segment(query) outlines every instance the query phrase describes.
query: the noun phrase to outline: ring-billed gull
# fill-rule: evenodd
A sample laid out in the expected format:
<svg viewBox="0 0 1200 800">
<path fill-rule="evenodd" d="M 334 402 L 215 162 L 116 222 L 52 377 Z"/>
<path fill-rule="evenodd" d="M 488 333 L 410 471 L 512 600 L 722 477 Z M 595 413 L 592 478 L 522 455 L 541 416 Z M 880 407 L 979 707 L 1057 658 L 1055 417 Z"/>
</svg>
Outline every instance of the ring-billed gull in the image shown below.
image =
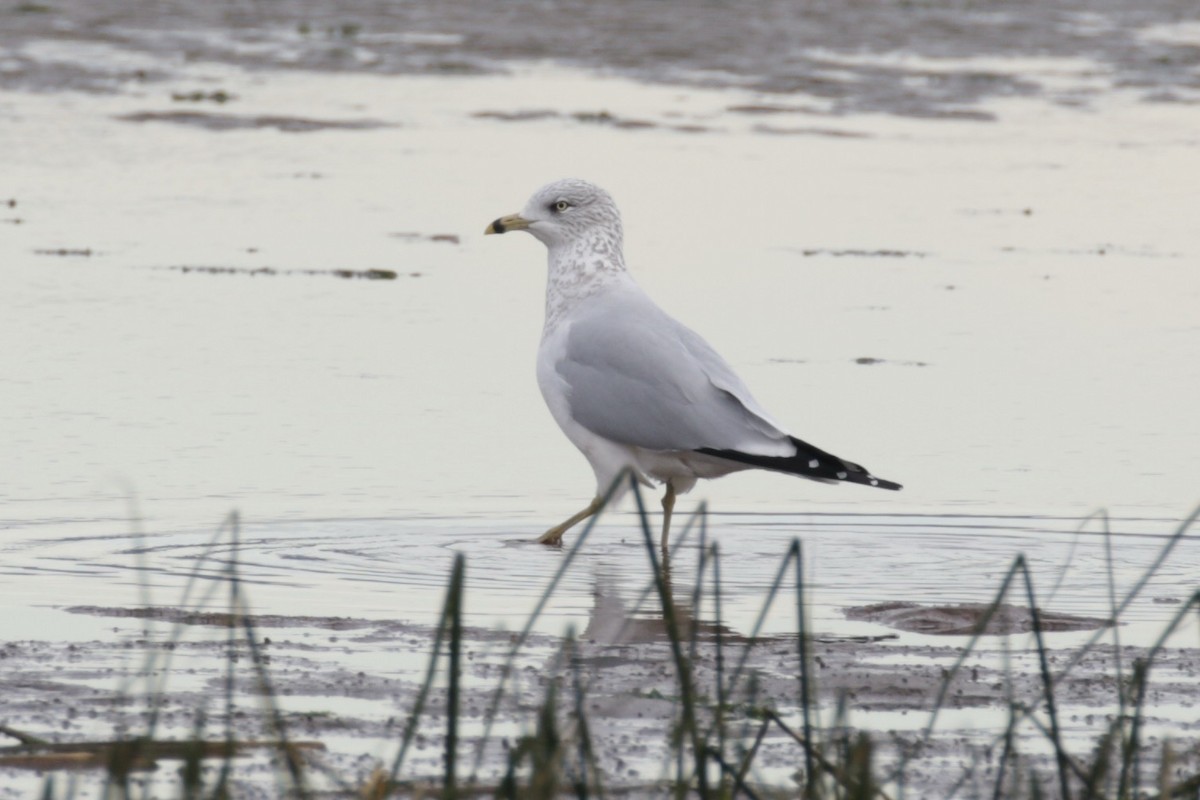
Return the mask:
<svg viewBox="0 0 1200 800">
<path fill-rule="evenodd" d="M 729 365 L 701 337 L 661 310 L 629 275 L 624 264 L 621 220 L 614 201 L 605 190 L 582 180 L 565 179 L 538 189 L 521 213 L 502 217 L 489 224 L 484 234 L 526 230 L 548 247 L 548 273 L 544 327 L 537 360 L 537 382 L 554 419 L 591 465 L 597 481 L 597 495 L 586 508 L 546 532 L 538 541 L 556 545 L 569 528 L 599 511 L 602 495 L 623 469 L 630 467 L 642 484 L 664 483 L 662 545 L 666 550 L 675 495 L 688 492 L 699 479 L 709 479 L 750 468 L 773 470 L 827 483 L 847 482 L 894 490 L 902 486 L 872 475 L 862 466 L 840 458 L 793 437 L 760 406 Z"/>
</svg>

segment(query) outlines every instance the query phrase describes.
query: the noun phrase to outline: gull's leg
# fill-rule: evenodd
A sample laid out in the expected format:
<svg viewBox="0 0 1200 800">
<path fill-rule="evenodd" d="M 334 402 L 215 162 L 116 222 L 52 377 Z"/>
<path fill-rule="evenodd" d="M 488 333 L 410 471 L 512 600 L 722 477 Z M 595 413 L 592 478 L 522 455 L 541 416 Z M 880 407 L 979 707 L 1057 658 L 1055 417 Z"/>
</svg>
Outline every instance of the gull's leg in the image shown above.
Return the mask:
<svg viewBox="0 0 1200 800">
<path fill-rule="evenodd" d="M 547 544 L 560 544 L 563 534 L 573 526 L 597 513 L 603 505 L 602 497 L 596 496 L 586 508 L 572 516 L 563 522 L 549 529 L 538 539 L 538 543 Z"/>
<path fill-rule="evenodd" d="M 676 498 L 676 492 L 672 483 L 667 480 L 666 487 L 666 491 L 662 499 L 663 514 L 663 525 L 661 543 L 661 548 L 666 555 L 668 548 L 668 543 L 670 523 Z"/>
</svg>

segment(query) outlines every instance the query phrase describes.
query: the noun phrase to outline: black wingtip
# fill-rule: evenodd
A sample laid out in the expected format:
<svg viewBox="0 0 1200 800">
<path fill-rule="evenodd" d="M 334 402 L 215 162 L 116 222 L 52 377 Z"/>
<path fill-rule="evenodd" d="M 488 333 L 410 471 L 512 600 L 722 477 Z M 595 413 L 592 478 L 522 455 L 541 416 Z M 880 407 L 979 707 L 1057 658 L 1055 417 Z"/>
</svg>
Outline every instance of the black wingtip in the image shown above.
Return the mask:
<svg viewBox="0 0 1200 800">
<path fill-rule="evenodd" d="M 718 450 L 710 448 L 700 448 L 697 452 L 724 459 L 820 481 L 852 483 L 894 491 L 902 490 L 903 485 L 873 475 L 861 465 L 844 460 L 794 437 L 788 437 L 797 450 L 796 455 L 779 457 L 750 454 L 734 450 Z"/>
<path fill-rule="evenodd" d="M 884 479 L 878 478 L 874 476 L 869 476 L 868 485 L 875 487 L 895 491 L 903 490 L 903 485 Z"/>
</svg>

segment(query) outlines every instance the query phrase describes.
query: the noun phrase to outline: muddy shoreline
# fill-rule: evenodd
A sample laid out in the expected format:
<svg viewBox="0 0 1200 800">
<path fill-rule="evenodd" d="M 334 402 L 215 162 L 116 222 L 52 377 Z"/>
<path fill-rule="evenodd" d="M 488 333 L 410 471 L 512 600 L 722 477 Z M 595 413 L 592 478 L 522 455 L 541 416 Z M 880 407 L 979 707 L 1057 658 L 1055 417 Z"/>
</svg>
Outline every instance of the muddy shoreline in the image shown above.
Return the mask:
<svg viewBox="0 0 1200 800">
<path fill-rule="evenodd" d="M 915 117 L 991 119 L 981 102 L 1003 97 L 1041 97 L 1067 105 L 1086 105 L 1100 90 L 1129 87 L 1153 103 L 1200 101 L 1200 48 L 1195 41 L 1160 32 L 1182 23 L 1196 25 L 1195 4 L 1182 0 L 1029 3 L 1013 0 L 980 6 L 951 2 L 846 5 L 832 0 L 799 4 L 780 0 L 757 0 L 749 5 L 572 1 L 550 5 L 521 0 L 481 12 L 475 3 L 399 4 L 374 0 L 301 0 L 250 4 L 235 2 L 143 4 L 132 0 L 63 0 L 59 2 L 11 4 L 0 12 L 0 47 L 8 50 L 0 82 L 5 88 L 111 90 L 117 85 L 168 78 L 175 63 L 219 62 L 254 68 L 458 76 L 504 73 L 512 64 L 548 62 L 627 75 L 643 81 L 740 88 L 810 97 L 821 102 L 821 113 L 877 112 Z M 116 48 L 127 55 L 117 64 L 95 68 L 56 49 Z M 1026 60 L 1029 68 L 1017 71 L 990 59 Z"/>
<path fill-rule="evenodd" d="M 95 769 L 98 763 L 64 758 L 71 744 L 139 735 L 154 708 L 158 737 L 170 741 L 227 730 L 224 694 L 233 687 L 231 723 L 239 741 L 266 742 L 279 732 L 246 644 L 219 634 L 236 621 L 230 615 L 173 608 L 74 607 L 69 612 L 124 626 L 116 636 L 84 642 L 13 641 L 0 648 L 7 726 L 54 744 L 59 761 L 20 756 L 39 749 L 14 745 L 0 749 L 0 773 L 28 781 L 50 769 Z M 818 704 L 831 737 L 846 725 L 871 731 L 883 765 L 903 758 L 910 789 L 936 795 L 972 775 L 990 772 L 999 753 L 997 745 L 1012 704 L 1035 709 L 1044 691 L 1031 652 L 1019 646 L 1003 660 L 994 653 L 978 652 L 946 683 L 961 645 L 913 644 L 884 637 L 819 637 L 810 644 Z M 358 788 L 391 759 L 421 682 L 418 666 L 428 656 L 434 631 L 398 620 L 275 615 L 251 616 L 260 654 L 287 738 L 304 745 L 304 758 L 315 773 L 329 772 Z M 593 748 L 611 771 L 607 781 L 615 791 L 653 794 L 678 714 L 679 686 L 661 616 L 603 618 L 598 614 L 580 638 L 569 668 L 556 637 L 533 636 L 516 659 L 510 692 L 499 707 L 500 728 L 485 749 L 483 776 L 498 775 L 514 738 L 535 716 L 551 683 L 567 694 L 582 674 Z M 752 641 L 725 629 L 725 652 L 715 647 L 719 629 L 702 625 L 692 662 L 694 685 L 706 694 L 743 654 L 746 679 L 728 701 L 734 707 L 774 709 L 781 717 L 795 719 L 798 669 L 796 636 L 771 636 Z M 1055 696 L 1071 742 L 1099 736 L 1109 723 L 1119 687 L 1113 665 L 1147 659 L 1147 648 L 1098 646 L 1056 681 Z M 513 636 L 469 627 L 464 638 L 463 753 L 474 753 Z M 1196 707 L 1200 649 L 1173 649 L 1156 657 L 1152 700 L 1145 709 L 1147 726 L 1170 724 L 1174 738 L 1200 736 L 1200 721 L 1180 722 L 1178 711 Z M 439 683 L 431 691 L 405 777 L 414 780 L 438 779 L 446 727 L 446 687 Z M 755 767 L 772 785 L 803 761 L 794 743 L 776 734 L 766 739 Z M 251 749 L 241 753 L 238 782 L 252 792 L 274 776 L 271 756 Z M 1039 746 L 1036 732 L 1020 733 L 1031 765 L 1052 773 L 1052 755 Z M 941 723 L 927 740 L 920 733 L 939 694 L 945 695 Z M 167 750 L 158 759 L 157 780 L 170 780 L 172 757 Z M 1178 751 L 1178 769 L 1194 768 L 1198 752 Z M 1053 664 L 1064 665 L 1074 652 L 1051 645 Z M 1155 764 L 1157 734 L 1148 740 L 1147 765 Z M 851 714 L 838 720 L 832 710 L 845 702 Z M 330 787 L 328 796 L 357 796 L 354 791 Z M 407 652 L 406 665 L 397 670 L 398 654 Z"/>
</svg>

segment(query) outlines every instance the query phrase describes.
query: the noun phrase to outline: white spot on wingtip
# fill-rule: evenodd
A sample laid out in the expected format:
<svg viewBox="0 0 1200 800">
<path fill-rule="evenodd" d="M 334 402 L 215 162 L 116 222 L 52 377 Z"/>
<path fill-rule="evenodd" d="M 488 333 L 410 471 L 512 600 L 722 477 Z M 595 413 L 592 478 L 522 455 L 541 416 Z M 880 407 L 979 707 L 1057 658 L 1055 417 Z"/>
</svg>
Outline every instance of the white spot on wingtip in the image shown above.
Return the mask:
<svg viewBox="0 0 1200 800">
<path fill-rule="evenodd" d="M 837 473 L 837 478 L 840 479 L 845 480 L 847 477 L 847 473 L 843 471 Z"/>
<path fill-rule="evenodd" d="M 813 469 L 819 468 L 819 462 L 816 458 L 809 461 L 808 466 Z"/>
<path fill-rule="evenodd" d="M 871 478 L 870 481 L 870 485 L 873 486 L 877 486 L 879 485 L 879 481 L 875 478 Z"/>
</svg>

